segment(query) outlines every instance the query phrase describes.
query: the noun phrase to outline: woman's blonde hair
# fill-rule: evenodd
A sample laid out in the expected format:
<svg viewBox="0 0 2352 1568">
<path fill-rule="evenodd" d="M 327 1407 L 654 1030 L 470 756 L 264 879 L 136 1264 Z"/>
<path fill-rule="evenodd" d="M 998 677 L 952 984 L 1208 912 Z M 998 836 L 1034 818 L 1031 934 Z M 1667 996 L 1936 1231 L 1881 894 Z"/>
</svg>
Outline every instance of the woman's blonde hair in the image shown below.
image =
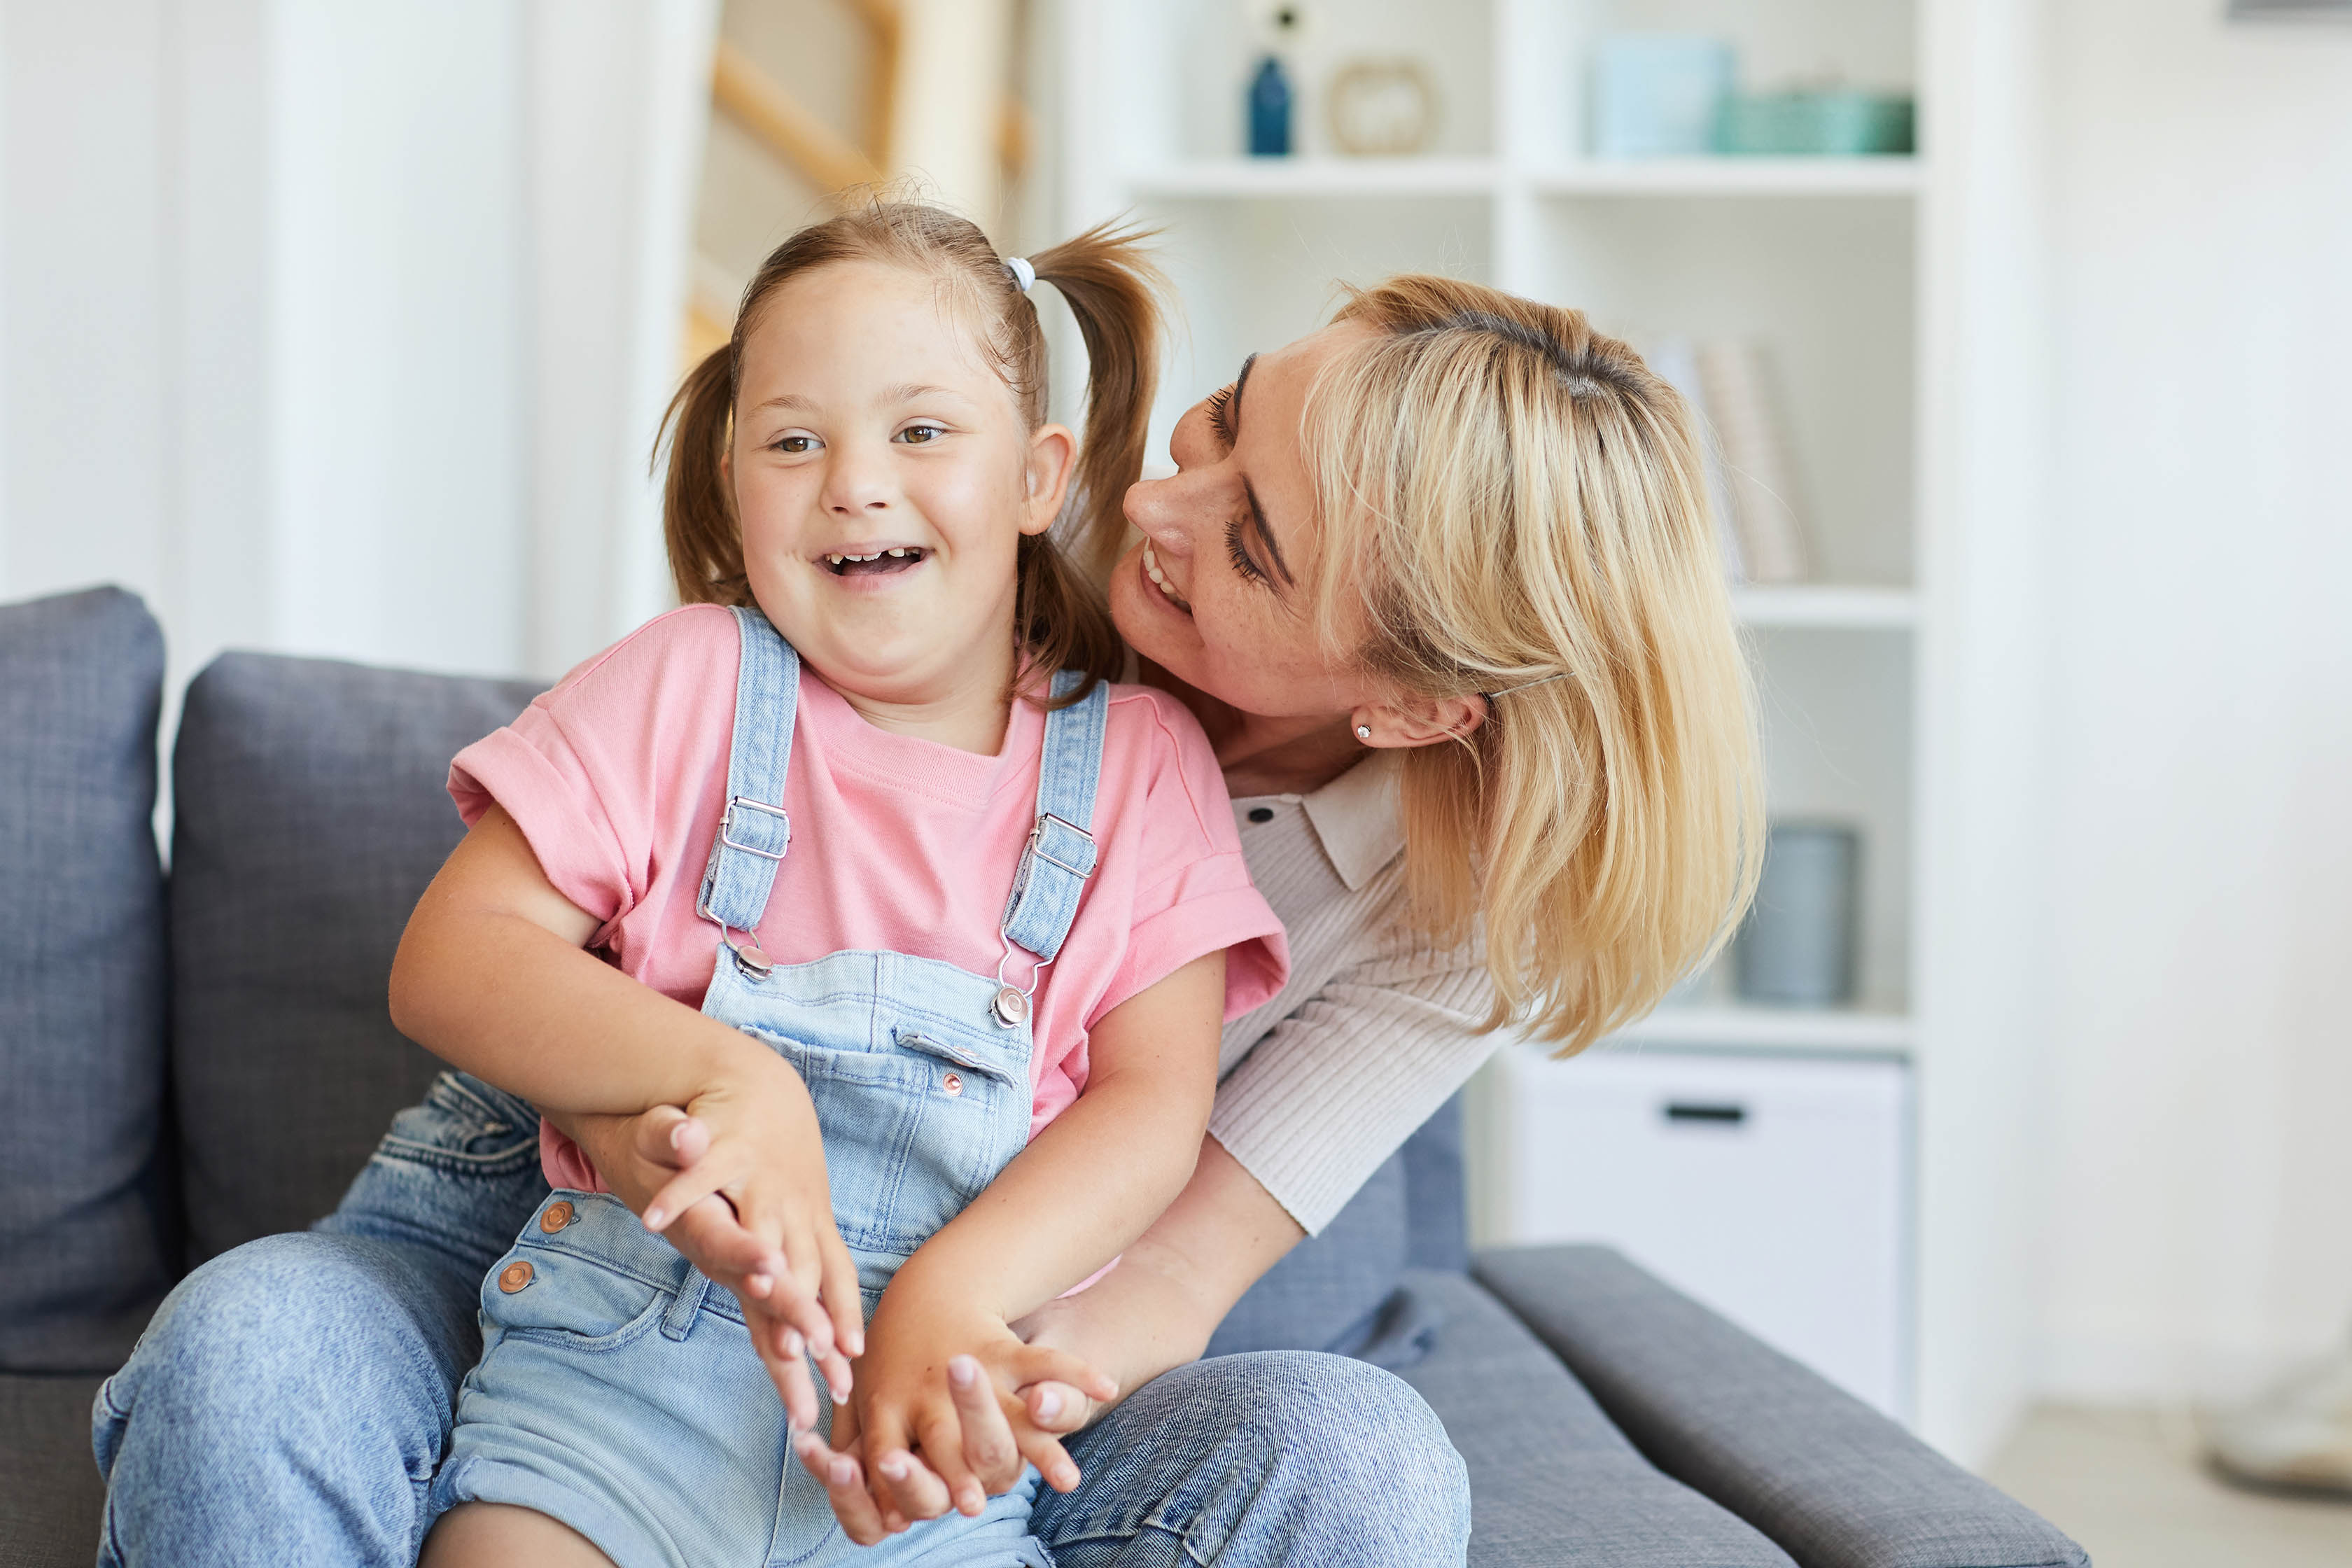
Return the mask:
<svg viewBox="0 0 2352 1568">
<path fill-rule="evenodd" d="M 1752 895 L 1761 835 L 1751 683 L 1729 605 L 1691 410 L 1625 343 L 1595 332 L 1581 313 L 1433 276 L 1405 276 L 1350 294 L 1337 318 L 1372 329 L 1325 364 L 1308 394 L 1302 438 L 1327 535 L 1311 594 L 1327 635 L 1404 693 L 1435 699 L 1485 693 L 1486 721 L 1464 740 L 1411 750 L 1402 763 L 1406 909 L 1414 924 L 1442 940 L 1461 940 L 1480 921 L 1497 997 L 1486 1026 L 1512 1022 L 1571 1053 L 1648 1011 L 1682 977 L 1717 951 Z"/>
<path fill-rule="evenodd" d="M 668 446 L 664 534 L 679 601 L 751 605 L 740 525 L 724 472 L 745 342 L 785 281 L 805 271 L 840 262 L 877 261 L 936 278 L 950 306 L 972 328 L 1033 430 L 1045 424 L 1048 404 L 1047 349 L 1035 306 L 982 230 L 964 217 L 927 204 L 872 195 L 856 197 L 837 216 L 797 231 L 769 256 L 747 287 L 729 341 L 690 371 L 665 414 L 655 453 Z M 1088 357 L 1088 384 L 1077 468 L 1067 510 L 1084 560 L 1071 563 L 1051 533 L 1022 537 L 1017 560 L 1016 632 L 1032 670 L 1083 669 L 1090 679 L 1053 704 L 1074 702 L 1120 669 L 1124 649 L 1096 585 L 1125 534 L 1122 498 L 1139 474 L 1162 335 L 1164 279 L 1141 247 L 1147 236 L 1105 224 L 1028 258 L 1036 281 L 1053 284 L 1074 316 Z"/>
</svg>

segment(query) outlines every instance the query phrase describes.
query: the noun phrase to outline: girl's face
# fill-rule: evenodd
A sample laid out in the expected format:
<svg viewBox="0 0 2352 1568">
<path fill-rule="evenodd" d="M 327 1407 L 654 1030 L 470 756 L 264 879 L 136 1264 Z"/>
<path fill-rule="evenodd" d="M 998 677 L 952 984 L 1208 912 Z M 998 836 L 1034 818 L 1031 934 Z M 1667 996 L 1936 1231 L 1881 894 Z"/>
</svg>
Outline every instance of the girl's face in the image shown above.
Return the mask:
<svg viewBox="0 0 2352 1568">
<path fill-rule="evenodd" d="M 999 697 L 1012 676 L 1017 539 L 1048 527 L 1060 506 L 1076 448 L 1068 430 L 1053 425 L 1030 432 L 1010 390 L 946 301 L 936 279 L 878 262 L 831 263 L 793 278 L 774 290 L 743 347 L 730 468 L 750 583 L 761 609 L 824 679 L 845 694 L 887 703 L 932 705 L 980 693 Z"/>
<path fill-rule="evenodd" d="M 1136 484 L 1125 499 L 1126 514 L 1146 537 L 1120 561 L 1109 585 L 1114 621 L 1136 652 L 1202 692 L 1245 713 L 1277 719 L 1321 718 L 1349 712 L 1382 698 L 1372 682 L 1318 637 L 1303 591 L 1325 546 L 1309 473 L 1300 448 L 1306 392 L 1326 359 L 1371 329 L 1341 321 L 1278 350 L 1253 356 L 1234 382 L 1185 413 L 1170 438 L 1177 475 Z"/>
</svg>

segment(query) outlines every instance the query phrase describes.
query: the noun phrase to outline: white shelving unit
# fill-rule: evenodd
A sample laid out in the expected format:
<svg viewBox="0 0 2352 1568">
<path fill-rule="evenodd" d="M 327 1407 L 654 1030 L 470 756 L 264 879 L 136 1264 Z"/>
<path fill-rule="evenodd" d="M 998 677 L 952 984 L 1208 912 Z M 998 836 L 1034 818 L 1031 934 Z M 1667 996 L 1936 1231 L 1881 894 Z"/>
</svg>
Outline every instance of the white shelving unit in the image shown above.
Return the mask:
<svg viewBox="0 0 2352 1568">
<path fill-rule="evenodd" d="M 1605 1048 L 1711 1058 L 1855 1057 L 1895 1064 L 1907 1084 L 1900 1332 L 1906 1364 L 1895 1406 L 1964 1461 L 1989 1451 L 2022 1398 L 2027 1288 L 2025 968 L 2005 893 L 2031 845 L 2020 826 L 2032 774 L 2011 719 L 2024 684 L 2011 567 L 2031 550 L 2021 452 L 2032 450 L 2036 416 L 2022 311 L 2032 160 L 2021 112 L 2025 0 L 1474 0 L 1443 7 L 1393 0 L 1312 6 L 1310 34 L 1295 57 L 1299 157 L 1242 157 L 1243 92 L 1258 49 L 1252 0 L 1065 0 L 1062 215 L 1066 226 L 1128 211 L 1165 227 L 1164 253 L 1189 314 L 1155 418 L 1155 437 L 1254 351 L 1289 342 L 1328 316 L 1336 283 L 1409 270 L 1444 271 L 1587 310 L 1601 329 L 1634 340 L 1752 336 L 1773 352 L 1822 582 L 1738 591 L 1763 702 L 1770 810 L 1852 820 L 1864 835 L 1864 923 L 1855 1007 L 1797 1014 L 1716 1002 L 1660 1011 Z M 1852 80 L 1919 94 L 1921 157 L 1596 160 L 1582 136 L 1584 68 L 1594 38 L 1612 31 L 1706 32 L 1733 40 L 1750 82 L 1767 85 L 1834 62 Z M 1435 79 L 1445 117 L 1428 156 L 1353 161 L 1323 144 L 1318 89 L 1334 63 L 1352 55 L 1414 56 Z"/>
</svg>

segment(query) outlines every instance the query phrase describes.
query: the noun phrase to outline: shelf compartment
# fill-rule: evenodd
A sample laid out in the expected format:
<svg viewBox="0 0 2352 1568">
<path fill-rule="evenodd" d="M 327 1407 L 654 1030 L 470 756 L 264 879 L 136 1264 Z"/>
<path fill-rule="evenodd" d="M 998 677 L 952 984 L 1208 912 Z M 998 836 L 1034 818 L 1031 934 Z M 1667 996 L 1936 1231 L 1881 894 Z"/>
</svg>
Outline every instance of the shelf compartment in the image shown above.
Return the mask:
<svg viewBox="0 0 2352 1568">
<path fill-rule="evenodd" d="M 1570 161 L 1537 171 L 1531 184 L 1538 195 L 1553 196 L 1622 195 L 1769 197 L 1774 196 L 1904 197 L 1924 189 L 1927 170 L 1916 156 L 1897 155 L 1867 157 L 1708 157 Z"/>
<path fill-rule="evenodd" d="M 1906 1014 L 1845 1009 L 1779 1008 L 1735 1005 L 1668 1005 L 1608 1037 L 1605 1047 L 1671 1047 L 1772 1054 L 1816 1052 L 1840 1054 L 1908 1055 L 1916 1041 L 1913 1021 Z"/>
<path fill-rule="evenodd" d="M 1494 193 L 1500 180 L 1497 165 L 1489 159 L 1431 157 L 1346 159 L 1290 157 L 1194 160 L 1147 169 L 1130 175 L 1128 184 L 1139 195 L 1167 198 L 1264 199 L 1267 198 L 1454 195 L 1481 196 Z"/>
</svg>

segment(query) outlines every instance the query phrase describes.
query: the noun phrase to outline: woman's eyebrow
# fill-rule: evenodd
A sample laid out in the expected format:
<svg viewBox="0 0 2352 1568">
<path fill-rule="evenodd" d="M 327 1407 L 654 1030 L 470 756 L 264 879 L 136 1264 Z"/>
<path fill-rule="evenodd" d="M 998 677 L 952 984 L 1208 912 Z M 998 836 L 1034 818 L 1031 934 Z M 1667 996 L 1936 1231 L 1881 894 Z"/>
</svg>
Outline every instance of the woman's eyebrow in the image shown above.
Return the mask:
<svg viewBox="0 0 2352 1568">
<path fill-rule="evenodd" d="M 1295 587 L 1296 581 L 1283 556 L 1277 541 L 1268 525 L 1262 507 L 1247 477 L 1243 475 L 1242 484 L 1256 532 L 1265 545 L 1274 566 L 1286 584 Z M 1258 356 L 1253 353 L 1244 361 L 1236 378 L 1229 418 L 1236 447 L 1239 441 L 1243 400 L 1248 378 Z"/>
</svg>

